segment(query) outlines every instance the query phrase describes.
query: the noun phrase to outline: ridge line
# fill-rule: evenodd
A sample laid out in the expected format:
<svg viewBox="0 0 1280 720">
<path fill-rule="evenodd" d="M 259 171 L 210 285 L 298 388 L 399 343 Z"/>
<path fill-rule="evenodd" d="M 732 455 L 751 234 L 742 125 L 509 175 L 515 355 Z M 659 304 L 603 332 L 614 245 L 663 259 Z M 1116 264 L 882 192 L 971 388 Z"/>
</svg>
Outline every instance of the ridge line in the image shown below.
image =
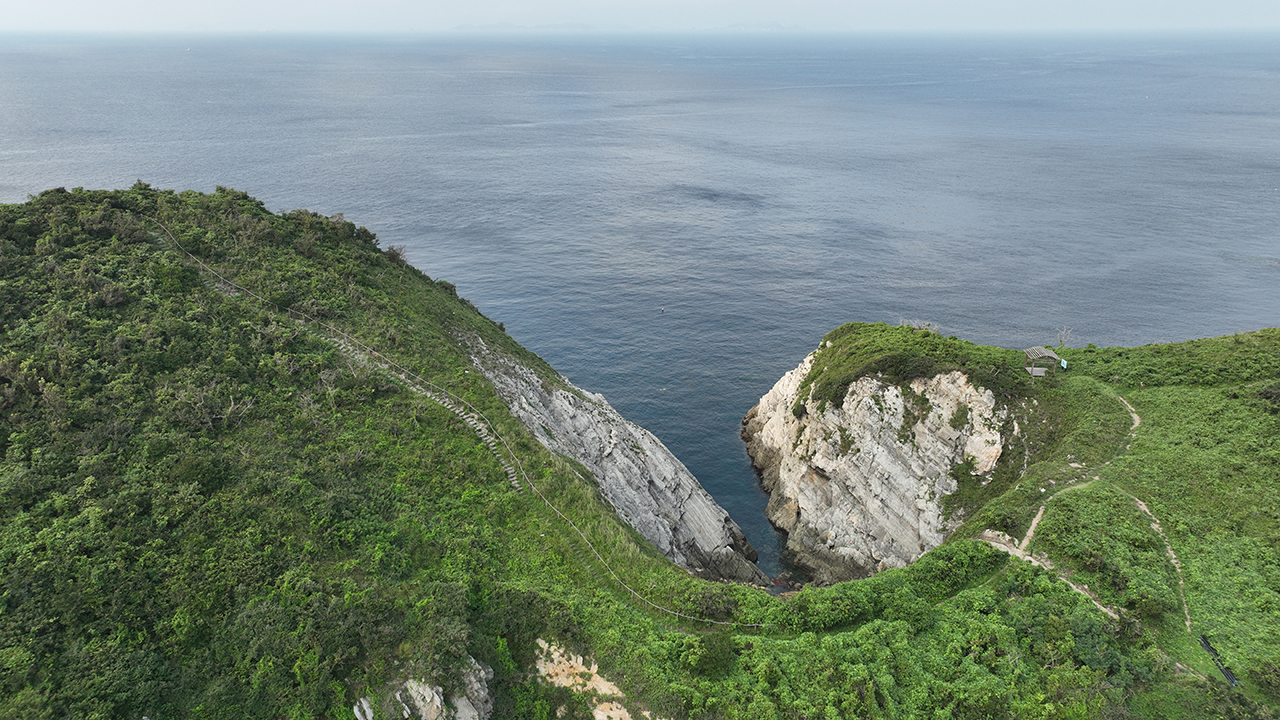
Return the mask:
<svg viewBox="0 0 1280 720">
<path fill-rule="evenodd" d="M 339 336 L 358 348 L 364 349 L 380 368 L 400 378 L 414 391 L 433 400 L 452 412 L 475 430 L 507 472 L 510 480 L 517 490 L 521 489 L 515 469 L 501 457 L 496 448 L 496 444 L 486 438 L 484 428 L 488 429 L 515 462 L 521 476 L 532 490 L 552 511 L 573 528 L 617 583 L 630 594 L 650 607 L 678 618 L 717 625 L 751 628 L 765 628 L 773 625 L 713 620 L 694 616 L 664 607 L 646 598 L 621 579 L 579 527 L 553 504 L 533 483 L 518 456 L 485 415 L 467 400 L 405 368 L 349 333 L 290 307 L 286 308 L 223 276 L 180 244 L 166 226 L 157 219 L 142 215 L 160 227 L 173 245 L 202 269 L 229 287 L 240 291 L 304 324 L 311 323 Z M 409 377 L 444 394 L 442 399 L 431 392 L 418 392 Z M 475 413 L 465 413 L 443 401 L 452 399 Z M 329 337 L 330 342 L 349 352 L 339 340 Z M 471 416 L 472 422 L 468 422 L 467 415 Z"/>
</svg>

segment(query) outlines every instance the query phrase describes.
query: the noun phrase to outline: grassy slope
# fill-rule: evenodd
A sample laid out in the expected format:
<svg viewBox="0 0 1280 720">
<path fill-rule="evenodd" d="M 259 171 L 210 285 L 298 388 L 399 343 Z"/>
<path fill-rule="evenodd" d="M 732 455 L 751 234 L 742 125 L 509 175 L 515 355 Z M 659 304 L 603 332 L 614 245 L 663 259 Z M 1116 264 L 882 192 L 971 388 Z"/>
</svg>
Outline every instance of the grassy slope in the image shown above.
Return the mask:
<svg viewBox="0 0 1280 720">
<path fill-rule="evenodd" d="M 1271 329 L 1219 338 L 1132 349 L 1075 349 L 1067 355 L 1081 371 L 1111 383 L 1131 401 L 1143 420 L 1130 449 L 1100 473 L 1121 490 L 1143 499 L 1159 520 L 1183 566 L 1193 633 L 1185 632 L 1180 612 L 1165 613 L 1159 624 L 1161 644 L 1178 659 L 1217 681 L 1217 670 L 1191 637 L 1206 634 L 1241 681 L 1248 696 L 1280 703 L 1280 489 L 1280 405 L 1268 390 L 1280 384 L 1280 330 Z M 1176 693 L 1141 697 L 1142 707 L 1174 716 L 1182 699 Z"/>
<path fill-rule="evenodd" d="M 4 327 L 0 368 L 4 580 L 4 716 L 347 716 L 352 699 L 403 673 L 449 682 L 468 650 L 499 669 L 530 662 L 537 634 L 572 634 L 582 618 L 572 607 L 603 591 L 619 613 L 631 612 L 546 508 L 512 491 L 494 458 L 472 432 L 446 411 L 339 355 L 332 346 L 255 300 L 210 288 L 183 257 L 165 245 L 145 217 L 156 217 L 220 273 L 352 331 L 481 407 L 518 447 L 528 470 L 632 577 L 679 589 L 690 582 L 606 512 L 591 489 L 530 440 L 468 363 L 453 335 L 474 334 L 540 364 L 451 292 L 386 255 L 352 225 L 304 213 L 276 218 L 241 193 L 165 195 L 140 188 L 130 193 L 48 193 L 24 206 L 4 207 L 3 286 Z M 499 677 L 505 709 L 546 695 L 510 671 Z"/>
<path fill-rule="evenodd" d="M 940 369 L 962 368 L 1003 397 L 1020 431 L 1012 440 L 988 486 L 963 481 L 950 506 L 969 514 L 952 541 L 991 527 L 1021 538 L 1040 506 L 1047 508 L 1032 550 L 1049 554 L 1063 571 L 1095 590 L 1103 602 L 1121 608 L 1155 638 L 1172 663 L 1184 664 L 1209 680 L 1209 687 L 1183 675 L 1145 689 L 1130 701 L 1140 716 L 1199 717 L 1209 713 L 1267 713 L 1250 702 L 1276 705 L 1280 697 L 1280 503 L 1280 330 L 1271 329 L 1234 336 L 1138 348 L 1059 348 L 1071 370 L 1032 384 L 1020 368 L 1020 352 L 981 347 L 914 328 L 851 324 L 829 334 L 809 379 L 817 397 L 838 396 L 856 377 L 877 372 L 897 383 Z M 1186 630 L 1177 574 L 1161 538 L 1134 500 L 1143 499 L 1161 525 L 1183 566 L 1192 632 Z M 1225 690 L 1210 658 L 1193 639 L 1206 633 L 1242 681 L 1239 692 Z M 1118 396 L 1131 400 L 1143 421 L 1131 437 L 1131 417 Z"/>
<path fill-rule="evenodd" d="M 497 670 L 498 717 L 586 716 L 583 703 L 528 679 L 535 637 L 550 637 L 595 654 L 633 699 L 672 717 L 1084 717 L 1119 710 L 1121 701 L 1154 703 L 1176 691 L 1219 703 L 1197 686 L 1173 686 L 1148 633 L 1112 623 L 1053 577 L 960 537 L 907 569 L 801 594 L 788 603 L 751 589 L 700 582 L 668 563 L 613 516 L 572 466 L 534 443 L 469 364 L 459 340 L 474 336 L 539 368 L 550 382 L 555 374 L 442 284 L 402 264 L 362 228 L 305 212 L 274 215 L 240 192 L 173 194 L 140 186 L 119 193 L 51 191 L 23 205 L 0 207 L 0 514 L 0 563 L 0 717 L 349 717 L 353 699 L 407 674 L 450 684 L 468 652 Z M 672 620 L 629 599 L 575 535 L 534 496 L 514 492 L 482 442 L 453 416 L 338 352 L 311 331 L 252 298 L 220 292 L 165 242 L 147 217 L 158 220 L 205 263 L 271 300 L 323 318 L 480 407 L 513 445 L 529 473 L 630 584 L 673 609 L 741 624 L 733 630 Z M 1039 404 L 1023 407 L 1025 452 L 1036 478 L 1066 477 L 1068 451 L 1081 457 L 1122 440 L 1128 415 L 1104 402 L 1111 384 L 1076 375 L 1036 389 Z M 845 330 L 848 340 L 888 344 L 905 355 L 877 366 L 880 371 L 977 363 L 1012 400 L 1026 395 L 1007 352 L 881 328 Z M 1041 494 L 1017 480 L 1020 464 L 1009 464 L 995 489 L 969 488 L 970 523 L 995 518 L 1012 528 L 1029 521 Z"/>
</svg>

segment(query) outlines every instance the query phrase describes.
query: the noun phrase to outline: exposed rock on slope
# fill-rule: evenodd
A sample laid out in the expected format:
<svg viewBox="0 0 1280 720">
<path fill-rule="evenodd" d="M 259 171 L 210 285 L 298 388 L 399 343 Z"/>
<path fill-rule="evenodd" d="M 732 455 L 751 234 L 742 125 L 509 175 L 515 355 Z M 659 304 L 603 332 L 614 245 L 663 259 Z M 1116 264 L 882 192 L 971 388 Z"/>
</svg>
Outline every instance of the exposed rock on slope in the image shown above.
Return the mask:
<svg viewBox="0 0 1280 720">
<path fill-rule="evenodd" d="M 681 462 L 650 432 L 626 420 L 599 395 L 580 390 L 561 375 L 556 383 L 545 382 L 532 369 L 487 348 L 477 339 L 473 340 L 474 361 L 517 417 L 548 449 L 576 460 L 594 474 L 602 495 L 622 518 L 670 559 L 702 577 L 763 584 L 768 578 L 753 564 L 758 556 L 736 522 L 716 503 Z"/>
<path fill-rule="evenodd" d="M 493 701 L 488 688 L 488 682 L 494 678 L 493 670 L 468 657 L 470 667 L 462 674 L 463 690 L 461 694 L 449 696 L 447 702 L 442 688 L 416 680 L 409 680 L 392 687 L 393 691 L 382 708 L 383 712 L 380 716 L 374 712 L 375 700 L 371 697 L 361 698 L 352 709 L 357 720 L 372 720 L 376 717 L 399 717 L 415 720 L 489 720 L 493 711 Z"/>
<path fill-rule="evenodd" d="M 873 377 L 863 377 L 850 385 L 842 404 L 819 409 L 819 403 L 807 398 L 800 419 L 793 412 L 802 382 L 809 373 L 814 356 L 810 355 L 798 368 L 786 374 L 745 417 L 743 437 L 770 499 L 766 511 L 773 524 L 788 532 L 788 549 L 823 582 L 867 576 L 886 568 L 905 566 L 924 552 L 940 544 L 954 526 L 944 522 L 939 501 L 958 487 L 950 471 L 970 459 L 973 474 L 990 473 L 1003 450 L 1000 430 L 1005 414 L 990 391 L 972 385 L 963 373 L 953 371 L 911 382 L 907 388 L 886 384 Z"/>
<path fill-rule="evenodd" d="M 592 710 L 593 718 L 600 720 L 631 720 L 635 717 L 620 701 L 626 698 L 618 686 L 599 675 L 596 663 L 539 638 L 537 642 L 540 648 L 536 663 L 537 675 L 544 681 L 557 686 L 571 689 L 575 694 L 588 697 L 594 706 Z M 649 711 L 643 711 L 639 717 L 653 718 Z"/>
</svg>

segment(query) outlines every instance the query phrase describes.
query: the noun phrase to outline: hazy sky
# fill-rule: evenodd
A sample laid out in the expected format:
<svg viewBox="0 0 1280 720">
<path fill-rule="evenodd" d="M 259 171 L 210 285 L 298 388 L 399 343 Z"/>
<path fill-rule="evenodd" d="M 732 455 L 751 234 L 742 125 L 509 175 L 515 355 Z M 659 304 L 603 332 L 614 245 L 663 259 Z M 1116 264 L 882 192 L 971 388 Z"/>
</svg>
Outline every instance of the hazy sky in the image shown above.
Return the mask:
<svg viewBox="0 0 1280 720">
<path fill-rule="evenodd" d="M 225 0 L 197 3 L 168 0 L 64 0 L 60 2 L 5 0 L 0 15 L 0 31 L 145 32 L 350 32 L 399 33 L 452 31 L 466 25 L 481 30 L 504 26 L 549 29 L 668 31 L 780 28 L 807 31 L 918 32 L 1280 30 L 1280 0 L 363 0 Z"/>
</svg>

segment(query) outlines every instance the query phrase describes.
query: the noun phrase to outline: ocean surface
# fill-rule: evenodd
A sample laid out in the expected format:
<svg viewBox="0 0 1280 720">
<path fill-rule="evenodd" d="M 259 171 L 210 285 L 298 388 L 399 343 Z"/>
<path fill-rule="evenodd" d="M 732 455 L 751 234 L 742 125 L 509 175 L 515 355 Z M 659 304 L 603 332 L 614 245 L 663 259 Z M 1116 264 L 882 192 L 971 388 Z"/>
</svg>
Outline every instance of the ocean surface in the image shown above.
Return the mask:
<svg viewBox="0 0 1280 720">
<path fill-rule="evenodd" d="M 431 276 L 448 280 L 518 340 L 664 440 L 745 529 L 772 573 L 784 562 L 738 432 L 745 411 L 830 330 L 846 321 L 927 321 L 968 340 L 1011 347 L 1058 342 L 1060 328 L 1072 328 L 1068 344 L 1131 345 L 1218 335 L 1280 324 L 1280 36 L 897 38 L 780 36 L 426 37 L 422 38 L 170 37 L 98 38 L 0 36 L 0 202 L 16 202 L 49 187 L 119 188 L 140 179 L 157 187 L 211 191 L 219 184 L 247 191 L 275 210 L 307 208 L 364 224 Z"/>
</svg>

